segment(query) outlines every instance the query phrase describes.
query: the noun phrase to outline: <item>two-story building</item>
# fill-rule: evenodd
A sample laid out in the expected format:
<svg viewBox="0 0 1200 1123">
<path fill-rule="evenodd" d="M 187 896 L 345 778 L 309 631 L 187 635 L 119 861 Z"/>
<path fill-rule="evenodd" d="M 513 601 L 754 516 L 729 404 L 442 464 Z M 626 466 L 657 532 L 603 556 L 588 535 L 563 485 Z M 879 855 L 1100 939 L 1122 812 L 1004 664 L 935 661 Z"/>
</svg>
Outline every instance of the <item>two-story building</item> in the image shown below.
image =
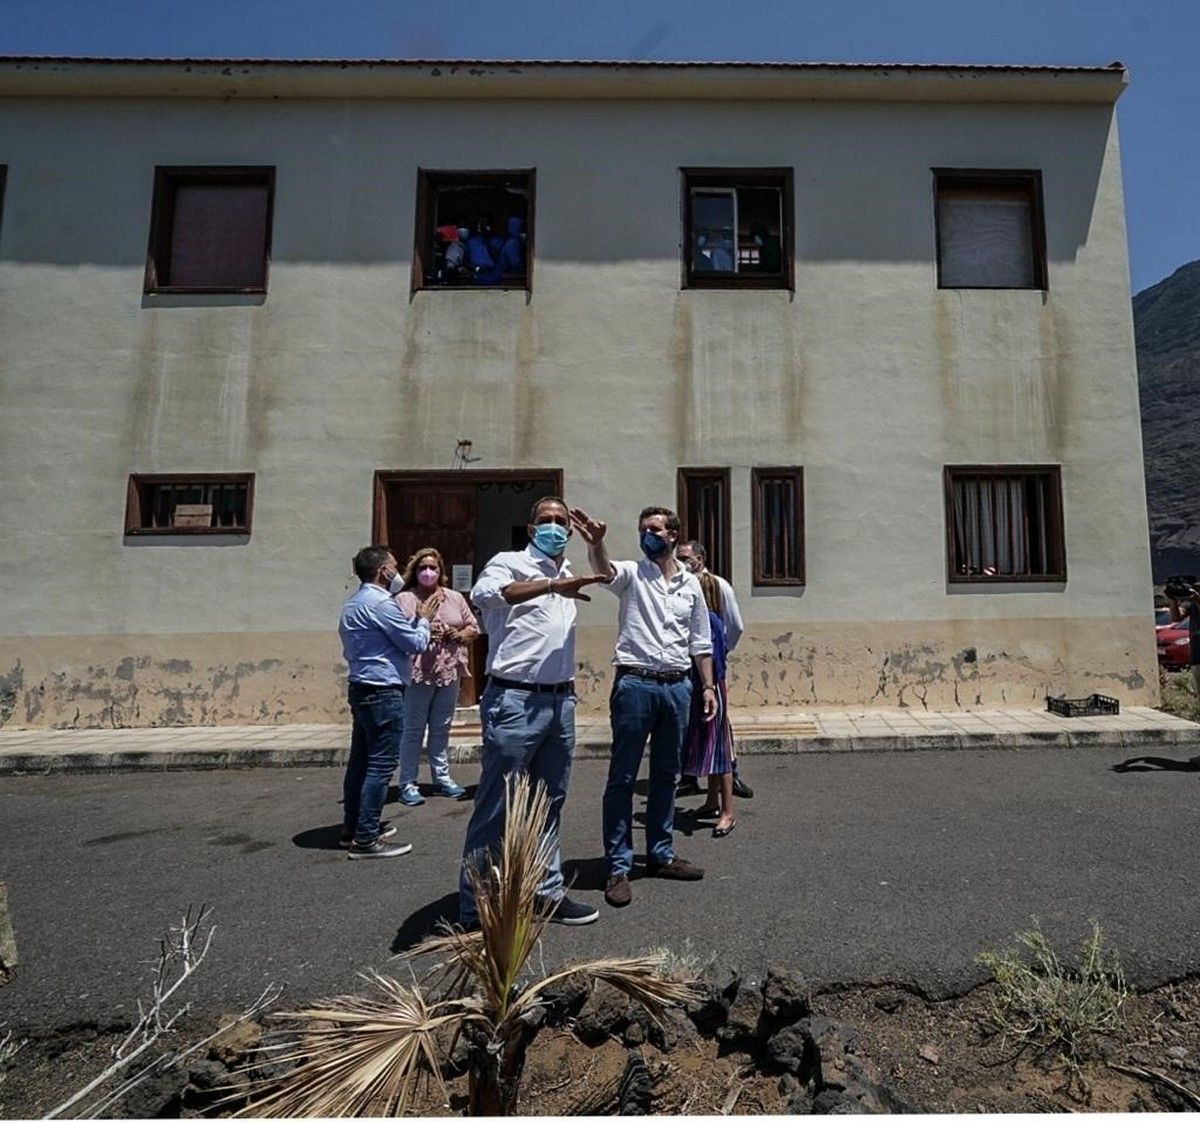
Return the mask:
<svg viewBox="0 0 1200 1123">
<path fill-rule="evenodd" d="M 636 514 L 647 503 L 673 505 L 737 592 L 748 629 L 729 672 L 733 705 L 907 705 L 943 708 L 1039 703 L 1044 693 L 1103 691 L 1135 704 L 1157 699 L 1143 470 L 1115 104 L 1128 79 L 1123 68 L 700 63 L 0 59 L 0 726 L 71 726 L 330 721 L 344 713 L 343 669 L 334 626 L 356 548 L 379 539 L 401 554 L 430 543 L 444 552 L 463 588 L 493 551 L 522 544 L 530 501 L 551 492 L 609 522 L 613 556 L 636 555 Z M 605 706 L 616 602 L 600 588 L 580 611 L 578 686 L 585 707 Z M 578 540 L 568 548 L 577 572 L 588 566 Z"/>
</svg>

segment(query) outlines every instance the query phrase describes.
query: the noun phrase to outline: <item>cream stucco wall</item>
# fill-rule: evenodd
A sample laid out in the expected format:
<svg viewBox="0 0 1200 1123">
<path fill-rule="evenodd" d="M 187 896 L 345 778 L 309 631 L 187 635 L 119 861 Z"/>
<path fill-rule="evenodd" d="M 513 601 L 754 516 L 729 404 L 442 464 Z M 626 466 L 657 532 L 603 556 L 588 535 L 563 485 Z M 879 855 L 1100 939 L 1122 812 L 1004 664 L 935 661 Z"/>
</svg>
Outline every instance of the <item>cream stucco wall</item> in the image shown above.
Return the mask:
<svg viewBox="0 0 1200 1123">
<path fill-rule="evenodd" d="M 732 466 L 734 583 L 751 632 L 730 677 L 736 701 L 977 705 L 1057 690 L 1114 692 L 1132 704 L 1157 697 L 1145 503 L 1117 133 L 1111 104 L 936 104 L 831 101 L 337 100 L 38 99 L 0 98 L 0 160 L 9 166 L 0 237 L 0 475 L 6 531 L 0 549 L 0 725 L 320 720 L 341 713 L 338 648 L 331 633 L 353 551 L 369 539 L 375 470 L 447 467 L 457 438 L 471 437 L 480 467 L 563 468 L 568 499 L 611 521 L 613 554 L 632 556 L 636 511 L 647 502 L 673 503 L 678 465 Z M 142 280 L 155 164 L 267 163 L 277 166 L 270 291 L 264 300 L 142 297 Z M 416 167 L 537 167 L 534 292 L 409 292 Z M 1062 586 L 954 589 L 947 585 L 941 467 L 948 463 L 1061 463 L 1069 579 Z M 796 292 L 679 291 L 679 166 L 792 166 L 795 174 Z M 932 166 L 1041 168 L 1049 263 L 1049 291 L 937 291 L 934 277 Z M 255 526 L 247 541 L 124 540 L 125 483 L 130 472 L 255 471 Z M 750 467 L 789 463 L 805 466 L 807 585 L 802 591 L 750 589 Z M 580 660 L 585 703 L 601 705 L 615 606 L 600 592 L 581 611 Z"/>
</svg>

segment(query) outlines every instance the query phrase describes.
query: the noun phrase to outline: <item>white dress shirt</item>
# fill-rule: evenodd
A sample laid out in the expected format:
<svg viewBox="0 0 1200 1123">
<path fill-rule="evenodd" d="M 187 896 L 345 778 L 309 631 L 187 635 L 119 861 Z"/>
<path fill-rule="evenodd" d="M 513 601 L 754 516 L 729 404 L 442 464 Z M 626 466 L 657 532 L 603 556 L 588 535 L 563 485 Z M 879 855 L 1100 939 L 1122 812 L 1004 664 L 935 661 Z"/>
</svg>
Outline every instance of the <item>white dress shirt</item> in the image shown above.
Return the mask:
<svg viewBox="0 0 1200 1123">
<path fill-rule="evenodd" d="M 716 573 L 712 574 L 721 593 L 723 610 L 721 614 L 725 626 L 727 651 L 732 653 L 745 630 L 738 603 L 730 583 Z"/>
<path fill-rule="evenodd" d="M 537 596 L 521 604 L 510 605 L 503 598 L 503 589 L 514 582 L 572 576 L 566 559 L 560 569 L 554 561 L 531 544 L 524 550 L 499 553 L 486 564 L 471 593 L 471 600 L 480 612 L 481 624 L 488 637 L 487 674 L 528 684 L 553 684 L 571 680 L 575 674 L 574 645 L 577 609 L 575 600 L 552 593 Z"/>
<path fill-rule="evenodd" d="M 613 663 L 661 672 L 688 671 L 692 656 L 712 653 L 712 647 L 708 610 L 698 579 L 680 564 L 674 577 L 668 580 L 654 562 L 646 558 L 639 562 L 627 561 L 610 562 L 616 576 L 605 586 L 620 598 L 618 633 Z"/>
</svg>

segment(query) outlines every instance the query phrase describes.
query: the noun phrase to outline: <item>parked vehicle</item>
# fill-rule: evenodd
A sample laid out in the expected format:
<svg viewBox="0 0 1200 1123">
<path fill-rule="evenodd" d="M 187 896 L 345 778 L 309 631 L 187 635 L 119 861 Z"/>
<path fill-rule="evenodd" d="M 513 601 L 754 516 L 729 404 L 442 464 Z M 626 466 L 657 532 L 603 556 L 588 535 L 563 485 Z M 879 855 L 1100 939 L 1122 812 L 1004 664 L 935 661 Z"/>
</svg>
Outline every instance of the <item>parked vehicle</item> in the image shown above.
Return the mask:
<svg viewBox="0 0 1200 1123">
<path fill-rule="evenodd" d="M 1187 668 L 1190 662 L 1190 637 L 1188 624 L 1186 620 L 1170 623 L 1165 626 L 1156 627 L 1156 637 L 1158 660 L 1163 669 L 1178 670 Z"/>
<path fill-rule="evenodd" d="M 1155 622 L 1156 630 L 1165 626 L 1169 626 L 1172 622 L 1170 616 L 1170 609 L 1166 606 L 1155 608 Z"/>
</svg>

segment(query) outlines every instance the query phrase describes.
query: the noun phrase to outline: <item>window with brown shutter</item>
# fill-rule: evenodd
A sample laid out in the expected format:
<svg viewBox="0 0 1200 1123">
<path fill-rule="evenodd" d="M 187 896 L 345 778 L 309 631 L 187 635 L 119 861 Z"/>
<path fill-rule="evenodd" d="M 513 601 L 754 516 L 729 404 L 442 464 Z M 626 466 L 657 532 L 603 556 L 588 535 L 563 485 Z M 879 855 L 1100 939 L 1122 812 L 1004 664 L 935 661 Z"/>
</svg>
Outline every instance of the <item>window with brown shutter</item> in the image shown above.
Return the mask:
<svg viewBox="0 0 1200 1123">
<path fill-rule="evenodd" d="M 938 288 L 982 288 L 1047 289 L 1045 236 L 1040 172 L 934 169 Z"/>
<path fill-rule="evenodd" d="M 265 293 L 267 287 L 275 170 L 271 167 L 160 167 L 156 169 L 150 239 L 144 289 L 148 293 Z"/>
<path fill-rule="evenodd" d="M 949 581 L 959 583 L 996 583 L 1030 581 L 1065 581 L 1066 571 L 1060 467 L 1059 466 L 948 466 L 944 469 Z"/>
<path fill-rule="evenodd" d="M 704 547 L 708 569 L 728 580 L 732 579 L 730 553 L 730 468 L 679 468 L 677 476 L 677 508 L 680 514 L 682 526 L 680 541 L 698 540 Z"/>
<path fill-rule="evenodd" d="M 219 473 L 205 475 L 189 474 L 131 475 L 128 482 L 125 530 L 126 535 L 177 535 L 250 534 L 253 506 L 254 475 L 249 473 Z"/>
<path fill-rule="evenodd" d="M 792 586 L 805 584 L 803 471 L 800 467 L 763 467 L 752 469 L 753 585 L 758 586 Z"/>
</svg>

